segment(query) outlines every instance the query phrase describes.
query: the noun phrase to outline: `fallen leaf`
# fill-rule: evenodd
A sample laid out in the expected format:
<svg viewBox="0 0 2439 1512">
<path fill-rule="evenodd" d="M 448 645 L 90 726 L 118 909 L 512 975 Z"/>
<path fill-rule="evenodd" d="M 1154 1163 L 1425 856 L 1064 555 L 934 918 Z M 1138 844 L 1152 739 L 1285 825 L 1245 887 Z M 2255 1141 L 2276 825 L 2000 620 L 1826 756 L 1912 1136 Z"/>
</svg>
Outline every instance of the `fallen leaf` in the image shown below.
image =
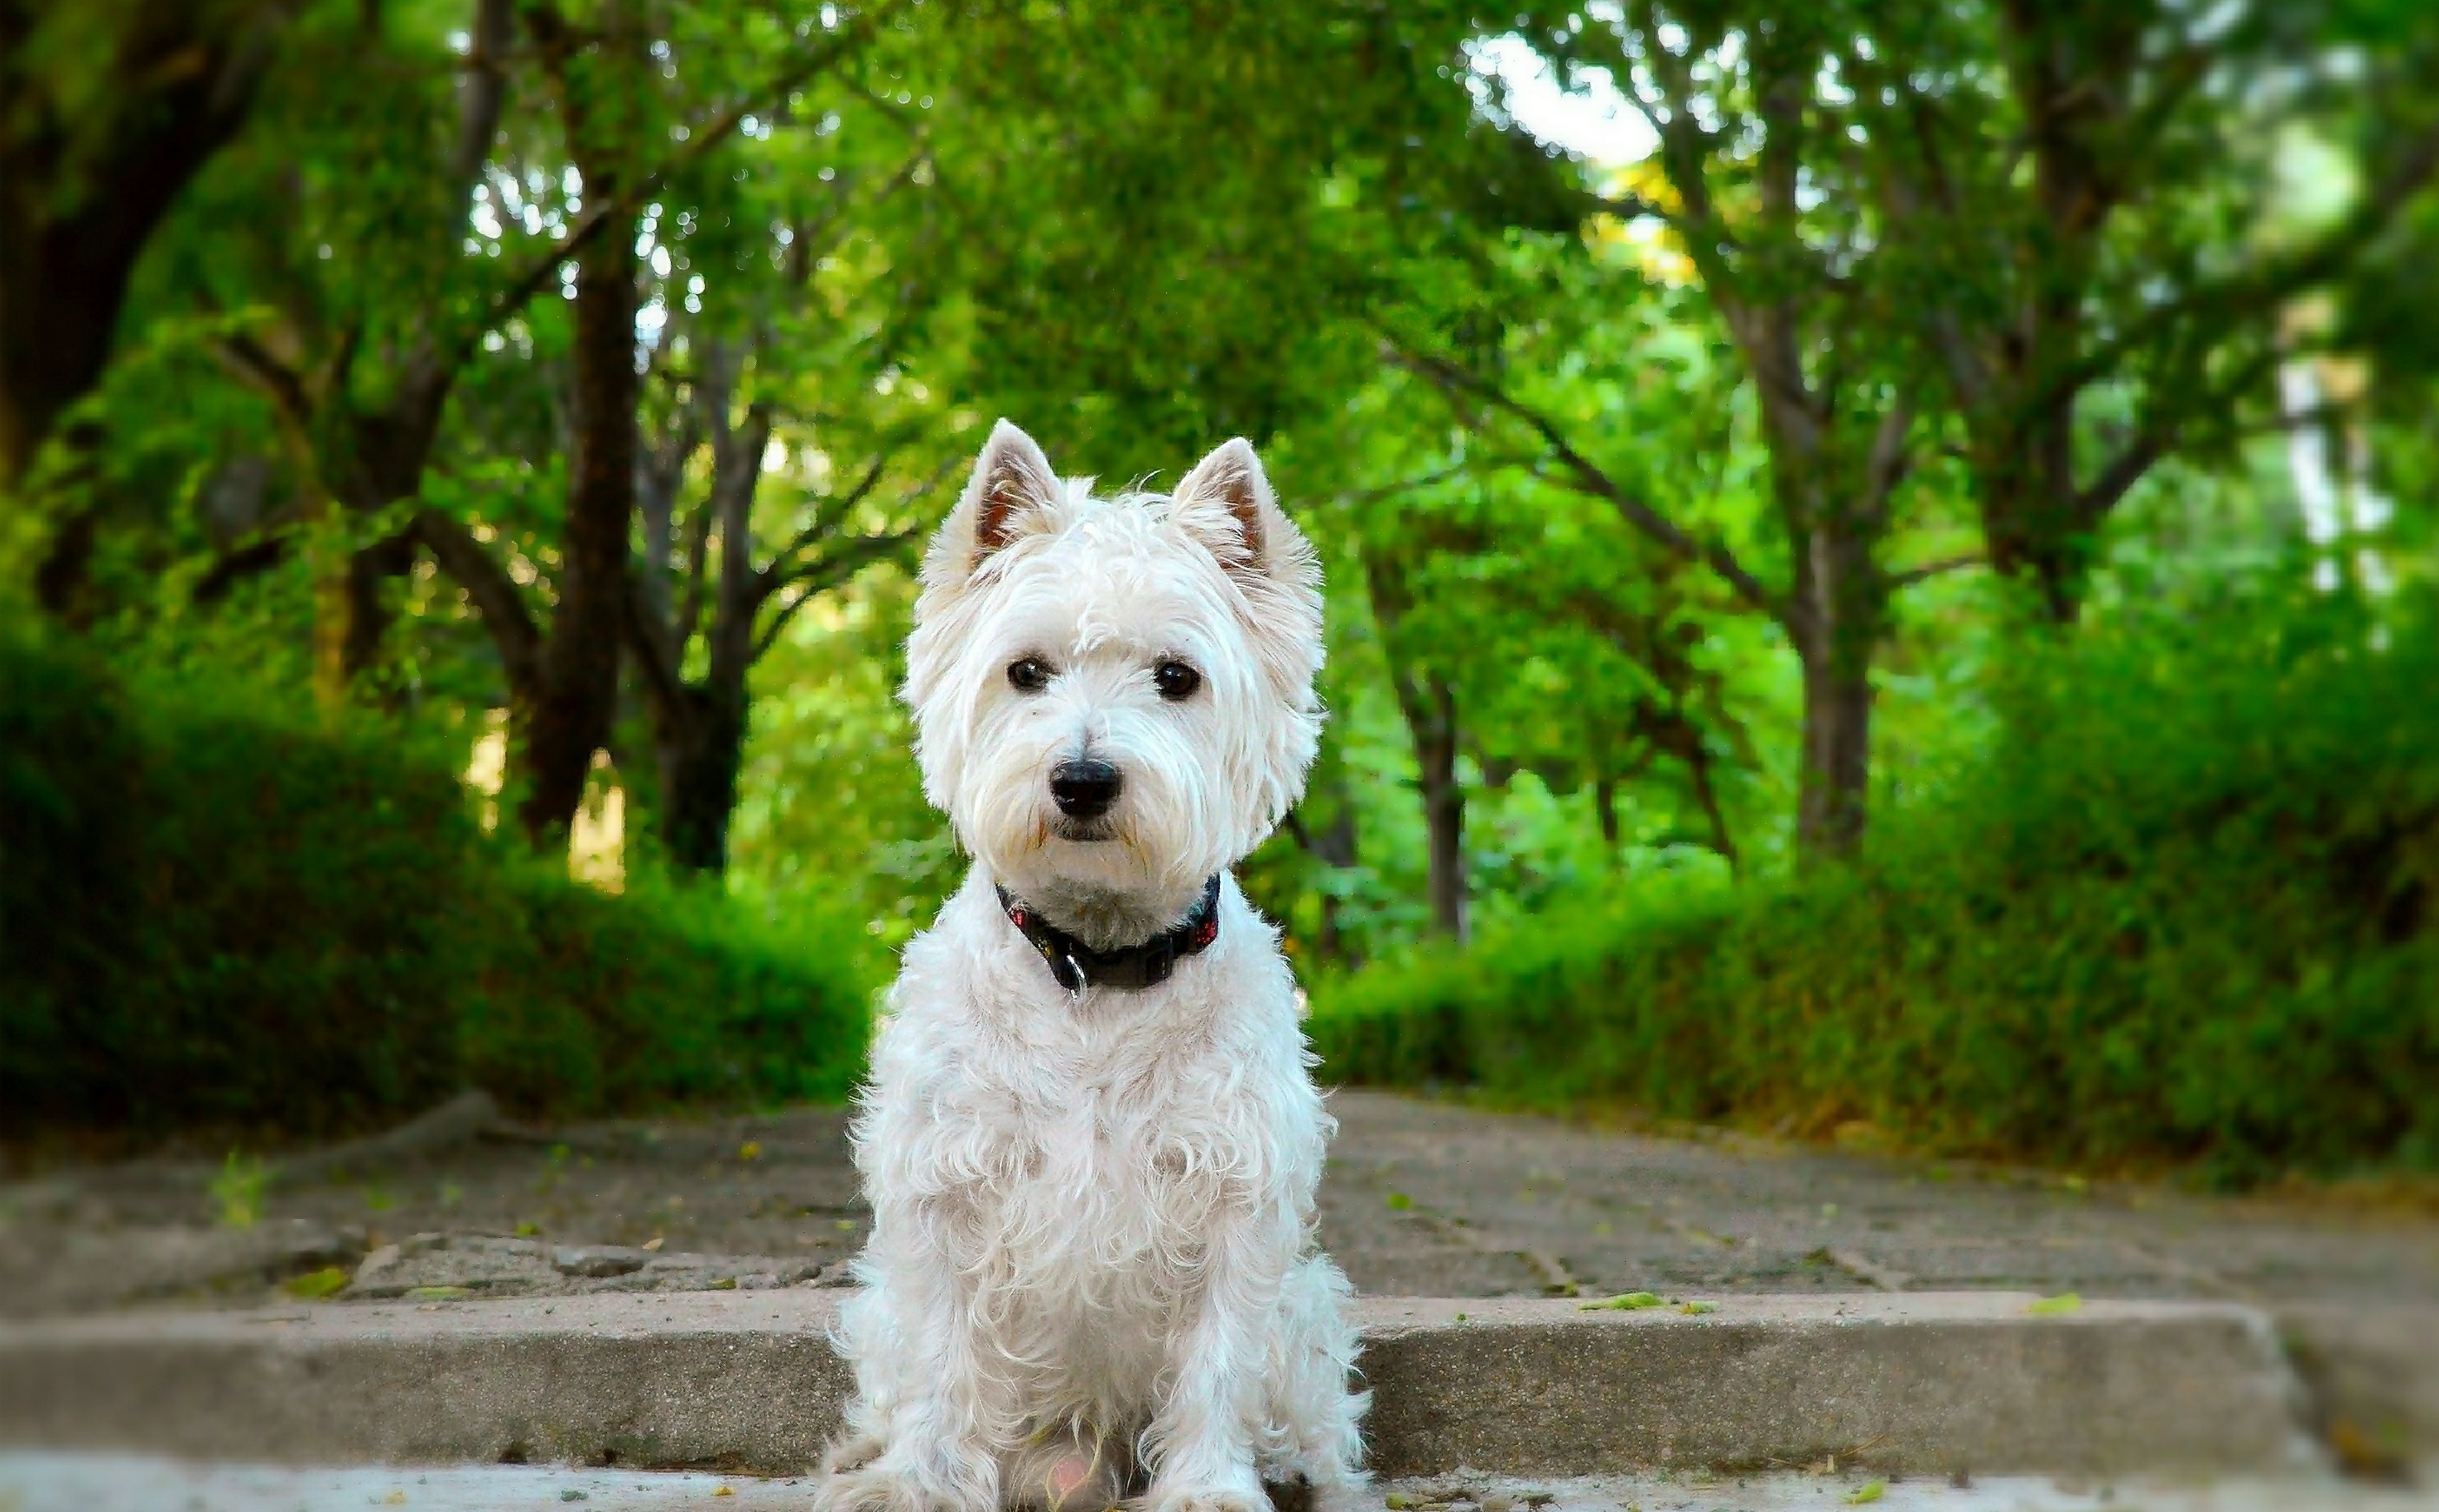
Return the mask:
<svg viewBox="0 0 2439 1512">
<path fill-rule="evenodd" d="M 763 1147 L 757 1141 L 748 1140 L 741 1144 L 739 1149 L 739 1159 L 749 1162 L 759 1159 L 763 1152 Z"/>
<path fill-rule="evenodd" d="M 2083 1304 L 2078 1293 L 2067 1292 L 2056 1296 L 2041 1298 L 2028 1305 L 2024 1310 L 2030 1315 L 2048 1316 L 2071 1314 L 2078 1311 Z"/>
<path fill-rule="evenodd" d="M 1384 1504 L 1392 1512 L 1407 1512 L 1415 1506 L 1415 1500 L 1412 1495 L 1403 1492 L 1392 1491 L 1385 1496 Z"/>
<path fill-rule="evenodd" d="M 722 1485 L 716 1488 L 712 1494 L 716 1497 L 729 1497 L 734 1495 L 733 1491 L 728 1485 Z"/>
<path fill-rule="evenodd" d="M 2383 1442 L 2342 1417 L 2330 1424 L 2327 1444 L 2344 1472 L 2367 1480 L 2399 1482 L 2411 1480 L 2411 1458 L 2395 1444 Z"/>
<path fill-rule="evenodd" d="M 656 1235 L 640 1247 L 647 1251 L 657 1252 L 661 1249 L 665 1241 L 665 1236 Z"/>
<path fill-rule="evenodd" d="M 1846 1504 L 1860 1505 L 1879 1502 L 1886 1493 L 1886 1485 L 1884 1482 L 1873 1481 L 1851 1491 L 1843 1499 Z"/>
<path fill-rule="evenodd" d="M 1632 1291 L 1600 1301 L 1579 1304 L 1579 1310 L 1638 1310 L 1665 1307 L 1664 1299 L 1649 1291 Z"/>
<path fill-rule="evenodd" d="M 289 1278 L 281 1284 L 280 1290 L 298 1300 L 319 1300 L 329 1296 L 344 1289 L 350 1281 L 350 1273 L 343 1267 L 331 1266 Z"/>
<path fill-rule="evenodd" d="M 1699 1315 L 1712 1313 L 1718 1311 L 1718 1304 L 1706 1301 L 1686 1301 L 1681 1305 L 1678 1310 L 1684 1315 Z"/>
</svg>

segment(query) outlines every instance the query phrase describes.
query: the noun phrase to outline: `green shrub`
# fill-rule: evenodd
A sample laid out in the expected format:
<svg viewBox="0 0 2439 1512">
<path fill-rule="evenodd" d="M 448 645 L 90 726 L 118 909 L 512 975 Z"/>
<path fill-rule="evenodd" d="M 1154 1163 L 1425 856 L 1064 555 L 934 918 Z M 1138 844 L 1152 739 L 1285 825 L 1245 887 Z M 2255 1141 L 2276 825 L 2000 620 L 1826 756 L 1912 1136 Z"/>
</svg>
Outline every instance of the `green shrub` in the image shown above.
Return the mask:
<svg viewBox="0 0 2439 1512">
<path fill-rule="evenodd" d="M 1740 1122 L 1818 1134 L 1856 1122 L 1919 1149 L 2091 1164 L 2198 1162 L 2225 1181 L 2381 1162 L 2439 1164 L 2439 638 L 2421 626 L 2377 651 L 2359 627 L 2273 637 L 2217 621 L 2092 634 L 2061 651 L 2030 652 L 2001 692 L 2000 744 L 1943 790 L 1883 818 L 1859 863 L 1738 890 L 1663 883 L 1522 922 L 1462 953 L 1437 952 L 1314 987 L 1313 1037 L 1338 1079 L 1469 1084 L 1502 1101 L 1550 1108 L 1615 1101 L 1671 1117 Z"/>
<path fill-rule="evenodd" d="M 596 1113 L 682 1103 L 837 1099 L 860 1068 L 875 965 L 868 942 L 846 921 L 769 918 L 727 898 L 661 885 L 607 898 L 482 834 L 447 763 L 387 722 L 367 720 L 326 729 L 187 691 L 148 688 L 140 699 L 87 655 L 21 638 L 0 642 L 0 1138 L 82 1129 L 147 1138 L 187 1128 L 326 1135 L 395 1121 L 472 1082 L 533 1115 Z"/>
</svg>

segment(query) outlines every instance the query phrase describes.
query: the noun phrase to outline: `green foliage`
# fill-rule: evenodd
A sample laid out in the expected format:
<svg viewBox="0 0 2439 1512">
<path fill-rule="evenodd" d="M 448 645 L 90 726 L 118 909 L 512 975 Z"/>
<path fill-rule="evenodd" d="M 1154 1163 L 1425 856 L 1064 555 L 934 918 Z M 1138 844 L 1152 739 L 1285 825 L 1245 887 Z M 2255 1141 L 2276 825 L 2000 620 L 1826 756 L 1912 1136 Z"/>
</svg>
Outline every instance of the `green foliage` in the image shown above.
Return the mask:
<svg viewBox="0 0 2439 1512">
<path fill-rule="evenodd" d="M 2025 648 L 1994 694 L 2002 714 L 1993 750 L 1886 822 L 1861 863 L 1744 889 L 1651 880 L 1487 934 L 1470 952 L 1437 952 L 1316 986 L 1313 1032 L 1334 1076 L 1362 1081 L 1469 1083 L 1498 1099 L 1548 1108 L 1619 1101 L 1672 1117 L 1730 1120 L 1812 1134 L 1868 1131 L 1925 1149 L 2085 1163 L 2196 1161 L 2231 1182 L 2372 1162 L 2439 1163 L 2439 642 L 2427 616 L 2385 632 L 2339 608 L 2250 600 L 2184 621 L 2133 617 L 2053 649 Z"/>
<path fill-rule="evenodd" d="M 145 1137 L 193 1127 L 322 1135 L 395 1121 L 473 1081 L 525 1112 L 566 1115 L 705 1100 L 837 1099 L 859 1067 L 874 963 L 860 929 L 824 916 L 759 916 L 721 897 L 642 887 L 614 898 L 578 886 L 483 836 L 451 771 L 420 741 L 367 719 L 319 730 L 233 701 L 150 684 L 137 696 L 88 656 L 17 637 L 0 653 L 0 1136 L 82 1128 Z"/>
<path fill-rule="evenodd" d="M 251 1228 L 260 1218 L 268 1182 L 268 1169 L 260 1160 L 250 1158 L 234 1149 L 224 1159 L 223 1169 L 208 1183 L 208 1192 L 222 1226 L 239 1229 Z"/>
<path fill-rule="evenodd" d="M 26 414 L 63 414 L 36 487 L 0 504 L 0 571 L 79 641 L 0 649 L 0 1130 L 338 1130 L 380 1122 L 475 1080 L 536 1112 L 839 1094 L 853 1074 L 880 955 L 926 923 L 964 863 L 919 785 L 897 685 L 916 548 L 994 414 L 1030 428 L 1063 470 L 1159 485 L 1222 436 L 1249 434 L 1327 564 L 1330 725 L 1305 802 L 1239 876 L 1305 967 L 1379 966 L 1317 989 L 1332 1056 L 1368 1077 L 1471 1081 L 1504 1098 L 1882 1130 L 1923 1145 L 2094 1159 L 2204 1156 L 2231 1173 L 2430 1149 L 2429 793 L 2428 628 L 2343 617 L 2428 582 L 2439 463 L 2430 8 L 2377 4 L 1691 6 L 1030 5 L 1005 0 L 612 7 L 471 0 L 188 7 L 199 44 L 267 17 L 258 90 L 205 138 L 135 84 L 223 76 L 143 62 L 138 5 L 38 0 L 45 19 L 0 61 L 37 110 L 0 119 L 0 159 L 61 156 L 34 185 L 54 222 L 150 150 L 127 121 L 216 151 L 125 231 L 107 298 L 19 258 L 0 310 L 88 310 L 92 349 Z M 571 485 L 625 421 L 573 400 L 624 354 L 578 343 L 572 250 L 592 219 L 635 280 L 636 468 L 621 713 L 596 782 L 622 792 L 629 894 L 607 898 L 489 838 L 452 774 L 503 705 L 523 731 L 573 586 Z M 1860 868 L 1790 879 L 1810 666 L 1870 674 L 1868 789 L 1882 824 Z M 2302 525 L 2327 589 L 2177 620 L 2224 578 L 2275 561 Z M 1535 124 L 1600 111 L 1612 115 L 1580 161 Z M 651 863 L 718 867 L 731 892 L 671 889 Z M 1414 953 L 1417 937 L 1471 924 L 1482 950 Z M 0 362 L 0 434 L 26 383 Z"/>
</svg>

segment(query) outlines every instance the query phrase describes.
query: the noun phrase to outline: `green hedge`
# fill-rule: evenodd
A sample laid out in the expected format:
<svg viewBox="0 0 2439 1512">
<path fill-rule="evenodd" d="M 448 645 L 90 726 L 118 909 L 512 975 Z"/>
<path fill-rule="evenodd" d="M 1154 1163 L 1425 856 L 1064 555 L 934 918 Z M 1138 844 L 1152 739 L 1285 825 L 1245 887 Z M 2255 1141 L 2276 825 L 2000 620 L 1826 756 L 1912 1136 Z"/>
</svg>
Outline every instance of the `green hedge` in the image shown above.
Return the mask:
<svg viewBox="0 0 2439 1512">
<path fill-rule="evenodd" d="M 86 654 L 23 637 L 0 640 L 0 1138 L 88 1130 L 148 1138 L 187 1128 L 319 1135 L 374 1127 L 418 1111 L 471 1082 L 531 1115 L 590 1114 L 676 1104 L 841 1098 L 860 1070 L 877 963 L 863 933 L 846 918 L 773 920 L 725 897 L 648 886 L 614 898 L 579 885 L 480 831 L 446 762 L 391 723 L 367 718 L 332 731 L 188 690 L 146 687 L 140 697 Z"/>
<path fill-rule="evenodd" d="M 1313 1033 L 1332 1076 L 1356 1082 L 1467 1084 L 1502 1102 L 1548 1108 L 1625 1103 L 1660 1115 L 1823 1133 L 1855 1121 L 1915 1149 L 2098 1165 L 2194 1162 L 2227 1182 L 2374 1164 L 2439 1166 L 2439 643 L 2427 625 L 2380 636 L 2358 624 L 2276 637 L 2216 621 L 2092 636 L 2062 652 L 2032 653 L 2000 694 L 2001 733 L 1988 758 L 1932 797 L 1883 817 L 1863 861 L 1773 885 L 1706 890 L 1658 880 L 1498 932 L 1466 953 L 1437 952 L 1315 986 Z"/>
</svg>

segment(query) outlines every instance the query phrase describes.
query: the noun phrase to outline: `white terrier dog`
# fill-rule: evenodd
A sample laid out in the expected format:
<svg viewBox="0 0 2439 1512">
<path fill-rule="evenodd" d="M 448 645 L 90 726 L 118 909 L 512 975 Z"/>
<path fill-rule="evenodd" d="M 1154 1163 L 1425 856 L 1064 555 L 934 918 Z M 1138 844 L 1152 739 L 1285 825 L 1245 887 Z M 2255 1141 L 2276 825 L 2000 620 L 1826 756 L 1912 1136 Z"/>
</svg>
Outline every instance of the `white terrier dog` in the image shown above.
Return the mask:
<svg viewBox="0 0 2439 1512">
<path fill-rule="evenodd" d="M 859 1387 L 819 1485 L 824 1512 L 1094 1512 L 1133 1496 L 1150 1512 L 1266 1512 L 1265 1496 L 1337 1499 L 1363 1483 L 1344 1276 L 1315 1246 L 1313 1197 L 1333 1123 L 1310 1079 L 1293 983 L 1275 936 L 1227 876 L 1298 798 L 1321 723 L 1312 684 L 1323 657 L 1318 563 L 1276 504 L 1251 445 L 1233 439 L 1203 459 L 1170 495 L 1094 496 L 1090 479 L 1060 481 L 1029 436 L 1002 420 L 924 562 L 906 684 L 928 798 L 948 814 L 973 867 L 933 928 L 911 943 L 880 1029 L 852 1141 L 875 1219 L 840 1329 Z"/>
</svg>

